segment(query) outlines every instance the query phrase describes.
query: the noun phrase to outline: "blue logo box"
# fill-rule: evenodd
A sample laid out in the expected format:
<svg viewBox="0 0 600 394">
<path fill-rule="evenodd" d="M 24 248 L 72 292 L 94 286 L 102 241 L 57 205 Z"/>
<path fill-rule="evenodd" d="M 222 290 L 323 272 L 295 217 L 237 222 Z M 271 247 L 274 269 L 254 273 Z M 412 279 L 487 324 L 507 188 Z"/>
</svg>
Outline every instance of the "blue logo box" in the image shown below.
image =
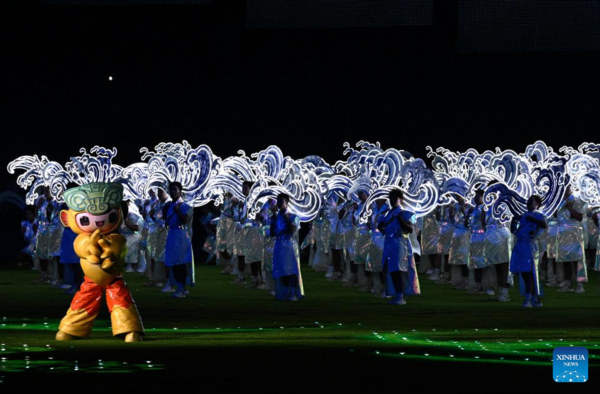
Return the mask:
<svg viewBox="0 0 600 394">
<path fill-rule="evenodd" d="M 583 382 L 587 382 L 588 378 L 588 352 L 587 348 L 581 347 L 558 347 L 554 349 L 553 356 L 553 381 L 558 382 L 574 383 Z"/>
</svg>

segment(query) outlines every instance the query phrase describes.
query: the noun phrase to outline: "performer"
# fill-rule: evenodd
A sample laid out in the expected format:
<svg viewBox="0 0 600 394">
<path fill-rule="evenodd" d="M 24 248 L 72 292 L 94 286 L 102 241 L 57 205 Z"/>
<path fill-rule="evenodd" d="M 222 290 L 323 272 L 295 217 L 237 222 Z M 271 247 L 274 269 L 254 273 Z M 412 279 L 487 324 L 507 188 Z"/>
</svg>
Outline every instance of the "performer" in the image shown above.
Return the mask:
<svg viewBox="0 0 600 394">
<path fill-rule="evenodd" d="M 165 207 L 169 201 L 169 196 L 163 189 L 159 188 L 157 194 L 159 201 L 157 205 L 149 211 L 150 217 L 156 224 L 156 236 L 155 246 L 152 252 L 152 257 L 156 263 L 153 274 L 153 276 L 156 281 L 155 287 L 162 287 L 161 292 L 175 292 L 175 283 L 170 283 L 170 280 L 168 270 L 165 266 L 165 260 L 166 240 L 168 232 L 166 226 L 164 213 Z"/>
<path fill-rule="evenodd" d="M 365 206 L 365 203 L 369 196 L 367 189 L 357 189 L 357 195 L 360 202 L 354 211 L 353 216 L 353 223 L 355 227 L 355 232 L 353 248 L 354 252 L 354 265 L 356 268 L 357 283 L 362 287 L 358 291 L 365 292 L 370 292 L 372 286 L 370 277 L 367 277 L 365 266 L 367 262 L 367 258 L 371 242 L 371 235 L 368 222 L 360 223 L 360 215 Z M 372 209 L 374 209 L 374 203 Z"/>
<path fill-rule="evenodd" d="M 587 230 L 588 228 L 587 238 L 586 257 L 587 269 L 594 269 L 596 257 L 598 240 L 600 232 L 599 233 L 598 227 L 595 223 L 594 218 L 595 214 L 600 211 L 600 207 L 596 206 L 589 208 L 586 216 L 587 222 Z"/>
<path fill-rule="evenodd" d="M 191 239 L 187 228 L 191 207 L 183 201 L 182 195 L 183 189 L 181 183 L 172 181 L 169 185 L 169 191 L 172 201 L 165 206 L 163 213 L 168 230 L 165 249 L 165 266 L 171 269 L 177 286 L 177 291 L 171 296 L 174 298 L 185 298 L 188 293 L 186 289 L 186 283 L 188 276 L 188 267 L 185 265 L 193 263 L 192 252 Z"/>
<path fill-rule="evenodd" d="M 117 233 L 119 227 L 123 219 L 121 204 L 123 193 L 123 185 L 116 183 L 91 183 L 69 189 L 64 194 L 68 210 L 63 210 L 59 216 L 65 227 L 69 227 L 78 235 L 75 241 L 74 247 L 85 275 L 81 288 L 75 295 L 66 316 L 61 320 L 55 339 L 61 341 L 88 337 L 91 334 L 93 323 L 99 312 L 102 289 L 106 290 L 108 307 L 111 314 L 113 336 L 124 336 L 126 342 L 141 341 L 144 330 L 136 305 L 122 277 L 126 247 L 125 238 Z"/>
<path fill-rule="evenodd" d="M 438 219 L 439 213 L 437 208 L 423 217 L 423 228 L 421 234 L 421 243 L 422 255 L 429 257 L 433 271 L 427 279 L 438 281 L 444 277 L 440 274 L 441 262 L 440 224 L 439 224 Z"/>
<path fill-rule="evenodd" d="M 273 252 L 273 278 L 275 279 L 276 293 L 277 300 L 298 301 L 304 298 L 304 292 L 300 268 L 299 251 L 297 240 L 297 233 L 300 223 L 300 219 L 295 215 L 288 211 L 289 195 L 282 193 L 277 196 L 277 206 L 280 210 L 272 216 L 271 225 L 271 234 L 275 236 L 275 242 Z"/>
<path fill-rule="evenodd" d="M 40 278 L 34 281 L 35 284 L 58 284 L 60 279 L 58 271 L 59 268 L 56 260 L 60 255 L 60 248 L 63 230 L 60 221 L 60 204 L 56 202 L 50 191 L 49 186 L 43 186 L 43 196 L 38 200 L 37 209 L 37 221 L 38 223 L 36 245 L 36 255 L 40 260 Z M 48 272 L 51 268 L 53 277 L 52 282 Z"/>
<path fill-rule="evenodd" d="M 445 205 L 439 206 L 435 209 L 436 214 L 436 218 L 439 224 L 439 229 L 440 233 L 439 240 L 439 248 L 441 255 L 437 260 L 439 261 L 438 272 L 443 272 L 440 278 L 436 280 L 435 284 L 446 284 L 451 282 L 451 275 L 449 257 L 454 231 L 454 220 L 453 216 L 454 208 L 450 203 Z M 435 270 L 432 279 L 436 279 Z"/>
<path fill-rule="evenodd" d="M 468 215 L 469 217 L 470 239 L 469 248 L 468 269 L 474 270 L 475 287 L 469 290 L 469 294 L 484 294 L 484 290 L 482 284 L 483 272 L 487 265 L 484 256 L 484 248 L 486 236 L 486 231 L 485 214 L 483 202 L 483 197 L 484 191 L 480 189 L 476 191 L 474 200 L 475 206 L 470 207 Z"/>
<path fill-rule="evenodd" d="M 218 251 L 218 261 L 224 267 L 221 273 L 224 274 L 230 274 L 233 270 L 231 259 L 234 252 L 235 223 L 233 219 L 233 210 L 234 206 L 231 194 L 227 192 L 222 205 L 221 214 L 218 221 L 216 236 L 216 240 Z"/>
<path fill-rule="evenodd" d="M 514 217 L 511 226 L 511 230 L 516 236 L 516 242 L 510 260 L 510 273 L 520 274 L 525 285 L 525 299 L 522 306 L 526 308 L 543 306 L 539 298 L 540 292 L 538 276 L 539 253 L 538 244 L 538 237 L 542 229 L 547 228 L 547 222 L 545 216 L 537 211 L 542 201 L 539 196 L 534 195 L 529 198 L 527 202 L 527 208 L 528 212 L 521 217 Z"/>
<path fill-rule="evenodd" d="M 383 296 L 385 278 L 383 277 L 382 268 L 383 250 L 385 239 L 385 235 L 377 228 L 390 208 L 389 204 L 386 199 L 377 199 L 374 205 L 372 214 L 368 223 L 371 231 L 371 240 L 370 247 L 365 268 L 372 276 L 373 286 L 371 292 L 375 294 L 375 296 Z"/>
<path fill-rule="evenodd" d="M 455 197 L 458 202 L 454 205 L 450 207 L 449 212 L 453 222 L 452 240 L 449 252 L 449 264 L 456 267 L 455 272 L 459 277 L 454 279 L 452 283 L 456 283 L 455 288 L 461 290 L 468 290 L 468 269 L 470 245 L 470 233 L 468 229 L 468 224 L 467 205 L 462 197 L 456 194 Z M 456 272 L 459 269 L 459 273 Z"/>
<path fill-rule="evenodd" d="M 330 281 L 342 281 L 342 267 L 344 247 L 344 227 L 341 222 L 342 215 L 340 211 L 343 205 L 343 201 L 341 197 L 338 197 L 337 203 L 328 198 L 328 215 L 330 222 L 330 244 L 332 260 L 333 270 L 331 277 L 326 280 Z"/>
<path fill-rule="evenodd" d="M 547 224 L 548 226 L 540 236 L 540 250 L 543 251 L 543 256 L 541 261 L 542 271 L 539 278 L 543 277 L 549 279 L 545 286 L 552 287 L 562 287 L 565 281 L 558 279 L 563 277 L 562 272 L 557 271 L 556 255 L 557 251 L 557 237 L 559 228 L 556 216 L 552 216 L 547 219 Z"/>
<path fill-rule="evenodd" d="M 155 286 L 158 282 L 155 273 L 156 269 L 155 252 L 157 240 L 157 229 L 156 222 L 150 213 L 155 209 L 159 202 L 154 189 L 149 189 L 148 195 L 149 193 L 150 198 L 144 201 L 143 209 L 141 211 L 147 230 L 147 240 L 146 244 L 147 264 L 145 275 L 148 279 L 146 283 L 142 286 L 149 287 Z"/>
<path fill-rule="evenodd" d="M 410 241 L 408 235 L 413 229 L 414 213 L 410 211 L 402 209 L 403 192 L 398 189 L 392 189 L 389 194 L 389 200 L 391 208 L 386 214 L 379 225 L 379 230 L 385 234 L 382 262 L 382 268 L 386 281 L 385 286 L 386 290 L 386 294 L 394 296 L 388 304 L 397 305 L 406 305 L 404 295 L 420 294 L 419 284 Z"/>
<path fill-rule="evenodd" d="M 265 204 L 267 209 L 269 210 L 269 215 L 267 219 L 263 224 L 263 228 L 262 228 L 264 239 L 264 253 L 263 276 L 265 279 L 265 288 L 271 295 L 275 296 L 276 294 L 275 290 L 276 286 L 273 276 L 273 256 L 275 240 L 275 234 L 271 234 L 271 226 L 278 210 L 278 207 L 276 202 L 272 200 L 268 200 Z"/>
<path fill-rule="evenodd" d="M 564 293 L 569 292 L 584 293 L 583 283 L 587 281 L 587 268 L 585 263 L 584 244 L 584 230 L 582 224 L 584 214 L 587 210 L 584 202 L 573 195 L 569 184 L 566 189 L 562 202 L 555 214 L 558 221 L 558 226 L 556 262 L 563 264 L 565 282 L 558 292 Z M 576 274 L 577 287 L 575 291 L 572 287 L 572 278 L 574 270 Z"/>
<path fill-rule="evenodd" d="M 243 258 L 244 264 L 250 264 L 251 271 L 252 283 L 249 287 L 253 289 L 265 289 L 265 284 L 262 275 L 262 262 L 264 258 L 264 237 L 261 232 L 263 223 L 264 223 L 269 213 L 262 209 L 253 220 L 249 218 L 248 198 L 243 204 L 242 220 L 243 244 Z M 253 182 L 245 181 L 242 186 L 242 192 L 247 199 L 253 186 Z M 244 266 L 240 264 L 240 271 L 243 272 Z"/>
<path fill-rule="evenodd" d="M 24 213 L 25 215 L 25 220 L 21 221 L 21 233 L 25 242 L 26 242 L 26 246 L 20 251 L 19 256 L 19 265 L 26 264 L 33 261 L 35 254 L 36 233 L 37 223 L 35 216 L 34 209 L 32 206 L 27 206 Z"/>
<path fill-rule="evenodd" d="M 244 202 L 234 197 L 231 201 L 235 204 L 233 212 L 233 216 L 235 225 L 234 230 L 234 249 L 237 262 L 237 272 L 238 278 L 231 283 L 238 284 L 246 284 L 245 271 L 244 240 L 243 221 L 244 223 Z"/>
<path fill-rule="evenodd" d="M 76 294 L 84 280 L 84 275 L 81 266 L 79 256 L 75 253 L 74 245 L 77 235 L 70 227 L 66 227 L 63 232 L 61 243 L 61 249 L 60 262 L 63 266 L 64 272 L 64 284 L 61 288 L 68 290 L 64 293 L 72 296 Z"/>
<path fill-rule="evenodd" d="M 142 218 L 133 200 L 127 200 L 127 214 L 120 228 L 120 234 L 125 237 L 127 244 L 127 253 L 125 259 L 126 267 L 124 271 L 130 273 L 136 271 L 138 266 L 140 236 L 141 222 Z"/>
<path fill-rule="evenodd" d="M 508 290 L 509 290 L 509 284 L 508 280 L 510 256 L 512 249 L 512 237 L 508 227 L 493 217 L 493 215 L 484 211 L 485 221 L 485 228 L 486 236 L 484 246 L 484 258 L 489 267 L 493 266 L 496 272 L 498 286 L 500 290 L 500 295 L 493 301 L 505 302 L 510 301 Z"/>
</svg>

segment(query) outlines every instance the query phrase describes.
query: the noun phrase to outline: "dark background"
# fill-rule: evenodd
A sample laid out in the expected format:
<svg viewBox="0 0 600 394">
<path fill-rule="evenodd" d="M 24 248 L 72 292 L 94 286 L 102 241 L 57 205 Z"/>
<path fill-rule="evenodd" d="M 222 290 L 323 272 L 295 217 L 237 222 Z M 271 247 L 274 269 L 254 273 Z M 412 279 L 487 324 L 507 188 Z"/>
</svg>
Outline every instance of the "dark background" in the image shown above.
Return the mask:
<svg viewBox="0 0 600 394">
<path fill-rule="evenodd" d="M 83 6 L 35 5 L 22 9 L 3 8 L 0 41 L 2 45 L 0 115 L 3 149 L 1 167 L 22 154 L 36 154 L 64 163 L 82 147 L 118 147 L 116 162 L 124 166 L 140 160 L 139 147 L 154 147 L 158 142 L 188 140 L 192 145 L 207 144 L 221 157 L 235 155 L 240 148 L 250 154 L 275 143 L 293 158 L 317 153 L 330 162 L 343 158 L 343 142 L 380 141 L 383 146 L 408 150 L 422 158 L 427 145 L 455 150 L 509 148 L 519 151 L 540 138 L 556 148 L 595 140 L 599 123 L 599 57 L 597 51 L 542 50 L 518 43 L 541 31 L 527 28 L 500 45 L 492 41 L 504 38 L 479 29 L 483 23 L 490 29 L 490 12 L 500 13 L 499 8 L 479 9 L 471 7 L 482 2 L 433 1 L 432 24 L 421 26 L 310 28 L 246 28 L 260 25 L 260 20 L 247 21 L 246 1 L 215 1 L 205 4 L 170 6 Z M 563 26 L 555 32 L 565 32 L 560 48 L 576 48 L 577 36 Z M 1 170 L 0 189 L 15 188 L 16 176 Z M 514 22 L 504 17 L 503 33 Z M 592 11 L 590 21 L 593 30 L 596 16 Z"/>
</svg>

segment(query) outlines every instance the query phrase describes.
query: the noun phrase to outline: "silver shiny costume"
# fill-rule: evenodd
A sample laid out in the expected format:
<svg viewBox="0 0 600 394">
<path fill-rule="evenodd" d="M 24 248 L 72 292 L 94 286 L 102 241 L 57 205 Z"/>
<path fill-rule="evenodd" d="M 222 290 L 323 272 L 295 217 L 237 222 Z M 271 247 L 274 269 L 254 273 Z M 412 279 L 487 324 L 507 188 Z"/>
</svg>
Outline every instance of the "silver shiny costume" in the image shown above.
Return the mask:
<svg viewBox="0 0 600 394">
<path fill-rule="evenodd" d="M 234 214 L 234 208 L 230 197 L 226 197 L 224 201 L 217 227 L 216 238 L 217 247 L 220 252 L 227 252 L 230 254 L 234 254 L 235 235 L 235 222 L 233 218 Z"/>
<path fill-rule="evenodd" d="M 338 229 L 336 230 L 336 234 L 340 234 L 343 240 L 343 248 L 345 257 L 347 260 L 354 261 L 355 256 L 354 249 L 354 245 L 355 231 L 353 220 L 353 201 L 347 201 L 347 202 L 339 206 L 339 212 L 343 209 L 345 209 L 344 214 L 338 222 Z"/>
<path fill-rule="evenodd" d="M 323 211 L 319 216 L 312 221 L 310 230 L 303 242 L 301 248 L 310 247 L 310 253 L 309 264 L 314 270 L 319 272 L 327 270 L 331 260 L 329 250 L 329 231 L 330 221 L 326 219 Z"/>
<path fill-rule="evenodd" d="M 152 219 L 150 212 L 158 206 L 159 201 L 156 197 L 151 199 L 149 204 L 145 206 L 145 220 L 147 228 L 147 247 L 148 255 L 150 259 L 154 259 L 155 252 L 157 240 L 157 228 L 155 219 Z"/>
<path fill-rule="evenodd" d="M 120 234 L 124 236 L 127 241 L 127 252 L 125 258 L 125 263 L 137 264 L 138 260 L 139 251 L 139 247 L 141 239 L 140 230 L 142 225 L 143 220 L 140 216 L 133 212 L 129 212 L 128 217 L 131 223 L 138 226 L 138 230 L 135 231 L 129 228 L 125 223 L 125 220 L 121 225 L 120 230 Z"/>
<path fill-rule="evenodd" d="M 248 217 L 247 206 L 245 202 L 242 214 L 242 221 L 243 253 L 246 263 L 261 262 L 264 258 L 264 236 L 262 230 L 262 225 L 260 221 L 255 219 L 249 219 Z M 265 221 L 269 213 L 262 209 L 257 215 L 261 215 Z"/>
<path fill-rule="evenodd" d="M 486 234 L 484 246 L 484 258 L 487 265 L 492 265 L 510 262 L 510 257 L 512 250 L 512 236 L 510 230 L 506 224 L 501 223 L 488 212 L 486 215 Z"/>
<path fill-rule="evenodd" d="M 327 214 L 331 223 L 330 228 L 331 237 L 330 238 L 330 249 L 342 250 L 346 249 L 349 242 L 352 238 L 346 234 L 353 229 L 352 222 L 352 216 L 348 208 L 349 203 L 347 202 L 336 206 L 329 206 Z M 339 212 L 345 207 L 347 208 L 341 220 L 339 217 Z"/>
<path fill-rule="evenodd" d="M 547 219 L 548 226 L 545 230 L 540 237 L 540 251 L 546 253 L 548 259 L 554 259 L 556 258 L 558 227 L 558 223 L 556 218 L 552 217 Z"/>
<path fill-rule="evenodd" d="M 587 218 L 584 217 L 584 221 L 587 219 L 587 238 L 588 240 L 586 248 L 591 249 L 597 249 L 598 240 L 600 232 L 599 232 L 598 228 L 593 221 L 593 217 L 594 213 L 598 210 L 597 206 L 596 208 L 592 208 L 588 210 Z"/>
<path fill-rule="evenodd" d="M 424 217 L 423 218 L 423 222 L 421 234 L 421 251 L 423 255 L 434 255 L 441 254 L 442 250 L 442 246 L 440 240 L 440 225 L 437 219 L 437 209 L 435 209 Z"/>
<path fill-rule="evenodd" d="M 385 202 L 379 209 L 375 203 L 373 209 L 373 213 L 370 218 L 371 228 L 371 241 L 365 269 L 371 272 L 382 272 L 382 262 L 385 237 L 377 228 L 381 220 L 383 219 L 390 208 L 389 203 Z"/>
<path fill-rule="evenodd" d="M 569 210 L 565 206 L 567 201 L 563 201 L 559 207 L 557 216 L 558 228 L 556 247 L 556 262 L 568 262 L 577 261 L 577 282 L 587 282 L 587 271 L 585 262 L 584 245 L 584 229 L 582 223 L 571 217 Z M 584 215 L 584 221 L 587 210 L 585 202 L 571 195 L 568 200 L 573 202 L 573 208 Z"/>
<path fill-rule="evenodd" d="M 453 219 L 453 230 L 449 253 L 449 264 L 456 265 L 465 265 L 469 263 L 470 245 L 470 241 L 471 235 L 469 230 L 465 225 L 465 214 L 459 208 L 458 204 L 456 204 Z M 464 209 L 467 210 L 468 206 Z"/>
<path fill-rule="evenodd" d="M 450 212 L 450 205 L 437 207 L 439 214 L 439 218 L 440 236 L 439 240 L 441 252 L 444 255 L 448 255 L 450 251 L 453 237 L 454 227 L 454 218 L 451 217 Z"/>
<path fill-rule="evenodd" d="M 60 221 L 60 204 L 54 200 L 50 201 L 45 200 L 38 211 L 37 221 L 38 221 L 37 239 L 35 248 L 37 256 L 41 259 L 48 259 L 60 256 L 62 235 L 64 227 Z"/>
<path fill-rule="evenodd" d="M 155 213 L 156 233 L 156 242 L 155 247 L 153 251 L 151 251 L 152 257 L 158 262 L 165 262 L 166 237 L 167 238 L 168 231 L 163 215 L 163 209 L 166 205 L 167 201 L 163 202 L 159 202 L 156 209 Z"/>
<path fill-rule="evenodd" d="M 354 233 L 354 243 L 352 247 L 354 251 L 354 264 L 366 264 L 371 242 L 371 238 L 370 229 L 368 223 L 360 224 L 360 212 L 365 204 L 362 201 L 355 210 L 353 214 L 355 227 Z M 376 208 L 374 202 L 371 209 Z"/>
<path fill-rule="evenodd" d="M 484 248 L 486 237 L 486 233 L 483 226 L 483 222 L 482 222 L 484 213 L 483 211 L 484 205 L 482 204 L 475 207 L 474 208 L 469 218 L 469 229 L 471 234 L 469 248 L 469 256 L 468 265 L 470 269 L 476 269 L 485 268 L 487 265 L 484 256 Z"/>
</svg>

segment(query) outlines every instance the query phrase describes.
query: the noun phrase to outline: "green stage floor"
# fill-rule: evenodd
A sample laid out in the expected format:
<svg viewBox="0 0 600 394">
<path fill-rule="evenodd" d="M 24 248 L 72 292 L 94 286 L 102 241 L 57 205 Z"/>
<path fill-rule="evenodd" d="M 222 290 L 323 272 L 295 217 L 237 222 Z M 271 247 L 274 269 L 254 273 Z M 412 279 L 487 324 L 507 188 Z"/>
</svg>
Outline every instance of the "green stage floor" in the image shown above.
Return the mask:
<svg viewBox="0 0 600 394">
<path fill-rule="evenodd" d="M 488 296 L 472 295 L 421 278 L 422 296 L 408 297 L 406 306 L 390 306 L 382 299 L 325 280 L 322 275 L 302 266 L 307 298 L 300 302 L 278 302 L 265 291 L 249 289 L 229 283 L 235 277 L 220 274 L 220 267 L 197 265 L 197 285 L 186 299 L 173 299 L 154 288 L 142 287 L 144 280 L 138 273 L 125 274 L 125 278 L 137 303 L 147 331 L 144 343 L 127 344 L 111 336 L 109 317 L 105 302 L 90 339 L 71 342 L 57 342 L 53 340 L 59 321 L 68 308 L 71 297 L 47 285 L 31 285 L 38 273 L 6 263 L 0 270 L 0 392 L 36 388 L 72 389 L 93 392 L 127 386 L 137 390 L 178 390 L 181 386 L 211 391 L 229 389 L 280 391 L 285 390 L 304 391 L 327 387 L 353 390 L 382 388 L 403 380 L 421 388 L 441 385 L 446 389 L 485 392 L 507 392 L 524 383 L 535 390 L 556 389 L 552 376 L 552 353 L 555 347 L 582 346 L 589 349 L 589 384 L 600 388 L 600 293 L 598 273 L 591 271 L 585 294 L 561 294 L 547 287 L 543 309 L 523 309 L 516 289 L 510 289 L 512 301 L 507 303 L 488 302 Z"/>
</svg>

